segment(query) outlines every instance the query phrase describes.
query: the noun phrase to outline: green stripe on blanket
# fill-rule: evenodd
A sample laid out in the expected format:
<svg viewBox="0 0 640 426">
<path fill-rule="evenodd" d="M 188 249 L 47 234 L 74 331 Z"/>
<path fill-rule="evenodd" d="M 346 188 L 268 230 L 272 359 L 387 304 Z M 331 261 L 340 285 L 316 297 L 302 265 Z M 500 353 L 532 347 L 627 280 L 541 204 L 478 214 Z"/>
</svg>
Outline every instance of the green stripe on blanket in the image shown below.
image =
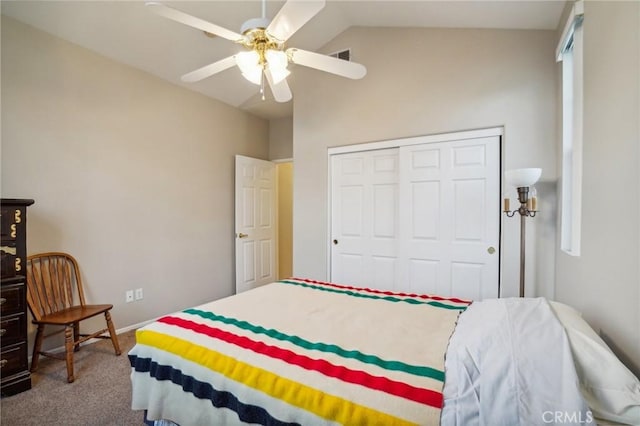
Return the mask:
<svg viewBox="0 0 640 426">
<path fill-rule="evenodd" d="M 287 341 L 295 345 L 308 350 L 316 350 L 322 352 L 335 354 L 344 358 L 354 359 L 361 362 L 377 366 L 384 369 L 392 371 L 399 371 L 418 376 L 431 378 L 443 382 L 444 380 L 444 372 L 432 367 L 411 365 L 400 361 L 386 360 L 374 355 L 366 354 L 356 350 L 346 350 L 336 345 L 317 342 L 311 342 L 298 336 L 289 335 L 273 329 L 269 329 L 240 320 L 197 309 L 189 309 L 182 311 L 185 313 L 198 316 L 205 319 L 216 321 L 258 334 L 262 334 L 274 339 L 282 341 Z"/>
<path fill-rule="evenodd" d="M 435 301 L 422 301 L 411 298 L 400 298 L 392 296 L 381 296 L 370 294 L 364 294 L 349 290 L 343 290 L 335 288 L 329 288 L 296 281 L 284 280 L 276 282 L 283 284 L 294 285 L 321 291 L 348 295 L 349 296 L 357 297 L 369 299 L 382 300 L 393 302 L 403 302 L 411 304 L 424 304 L 439 308 L 463 311 L 469 306 L 459 306 L 451 305 Z"/>
</svg>

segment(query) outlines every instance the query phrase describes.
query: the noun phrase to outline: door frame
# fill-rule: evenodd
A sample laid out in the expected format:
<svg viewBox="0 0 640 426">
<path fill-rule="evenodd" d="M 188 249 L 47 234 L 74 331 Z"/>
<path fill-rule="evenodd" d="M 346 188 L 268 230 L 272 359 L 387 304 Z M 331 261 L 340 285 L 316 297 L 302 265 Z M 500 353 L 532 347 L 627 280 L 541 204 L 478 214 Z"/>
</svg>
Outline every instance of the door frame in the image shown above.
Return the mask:
<svg viewBox="0 0 640 426">
<path fill-rule="evenodd" d="M 332 231 L 331 227 L 332 219 L 331 215 L 332 209 L 331 199 L 332 181 L 331 159 L 333 155 L 383 149 L 441 142 L 448 142 L 487 137 L 499 137 L 499 193 L 504 194 L 504 183 L 503 179 L 504 169 L 504 126 L 487 128 L 454 132 L 419 136 L 340 146 L 328 148 L 327 155 L 327 236 L 326 240 L 327 258 L 327 277 L 331 277 L 331 245 Z M 498 237 L 498 250 L 499 254 L 498 263 L 498 297 L 501 297 L 503 268 L 502 267 L 504 254 L 502 249 L 504 245 L 503 236 L 503 215 L 500 214 Z"/>
</svg>

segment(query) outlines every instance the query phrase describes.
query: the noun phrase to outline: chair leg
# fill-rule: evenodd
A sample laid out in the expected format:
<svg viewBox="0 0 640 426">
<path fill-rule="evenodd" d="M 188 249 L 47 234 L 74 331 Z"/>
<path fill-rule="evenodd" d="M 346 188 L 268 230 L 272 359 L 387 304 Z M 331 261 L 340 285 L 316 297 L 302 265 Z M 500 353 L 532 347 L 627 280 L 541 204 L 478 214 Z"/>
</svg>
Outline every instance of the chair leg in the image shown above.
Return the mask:
<svg viewBox="0 0 640 426">
<path fill-rule="evenodd" d="M 36 335 L 34 343 L 32 358 L 31 367 L 30 371 L 32 372 L 36 371 L 38 365 L 39 357 L 41 349 L 44 336 L 44 324 L 38 324 Z"/>
<path fill-rule="evenodd" d="M 109 311 L 105 311 L 105 317 L 109 331 L 110 336 L 112 343 L 114 347 L 115 353 L 117 356 L 121 355 L 121 352 L 118 340 L 117 335 L 115 332 L 115 328 L 112 321 Z"/>
<path fill-rule="evenodd" d="M 80 337 L 80 324 L 79 322 L 75 322 L 74 324 L 73 322 L 73 337 L 75 345 L 74 346 L 74 352 L 76 352 L 80 350 L 80 344 L 75 342 L 78 342 Z"/>
<path fill-rule="evenodd" d="M 70 324 L 65 327 L 65 341 L 66 363 L 67 371 L 68 375 L 67 379 L 68 383 L 72 383 L 74 381 L 73 360 L 74 344 L 73 335 L 74 333 L 73 328 Z"/>
</svg>

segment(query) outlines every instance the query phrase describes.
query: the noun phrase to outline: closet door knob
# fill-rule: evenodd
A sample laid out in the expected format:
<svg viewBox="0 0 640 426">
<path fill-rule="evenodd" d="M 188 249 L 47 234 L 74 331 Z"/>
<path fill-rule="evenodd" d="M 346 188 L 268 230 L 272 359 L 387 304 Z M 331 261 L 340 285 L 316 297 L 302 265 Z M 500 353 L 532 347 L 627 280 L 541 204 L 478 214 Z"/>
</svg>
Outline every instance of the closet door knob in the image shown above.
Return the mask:
<svg viewBox="0 0 640 426">
<path fill-rule="evenodd" d="M 334 245 L 338 245 L 338 240 L 336 239 L 334 239 L 333 242 Z"/>
<path fill-rule="evenodd" d="M 496 250 L 493 246 L 490 246 L 487 250 L 489 254 L 494 254 Z"/>
</svg>

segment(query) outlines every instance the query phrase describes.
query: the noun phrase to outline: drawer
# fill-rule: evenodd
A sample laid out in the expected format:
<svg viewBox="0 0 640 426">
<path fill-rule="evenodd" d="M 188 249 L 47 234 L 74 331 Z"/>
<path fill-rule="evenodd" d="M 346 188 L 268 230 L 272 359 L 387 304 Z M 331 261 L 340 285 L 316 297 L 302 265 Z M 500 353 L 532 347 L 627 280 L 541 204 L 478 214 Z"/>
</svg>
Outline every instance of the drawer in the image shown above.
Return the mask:
<svg viewBox="0 0 640 426">
<path fill-rule="evenodd" d="M 0 376 L 5 377 L 26 370 L 27 370 L 28 364 L 27 342 L 23 340 L 23 342 L 8 346 L 2 348 L 0 359 Z"/>
<path fill-rule="evenodd" d="M 17 239 L 24 231 L 24 226 L 25 220 L 24 215 L 25 213 L 24 208 L 3 206 L 0 210 L 0 236 L 3 241 L 12 241 Z"/>
<path fill-rule="evenodd" d="M 4 280 L 4 278 L 12 277 L 16 275 L 16 270 L 21 261 L 16 255 L 16 248 L 9 245 L 3 245 L 0 249 L 0 263 L 1 267 L 0 274 Z"/>
<path fill-rule="evenodd" d="M 13 314 L 24 313 L 26 310 L 26 288 L 24 282 L 19 282 L 14 284 L 4 285 L 1 287 L 0 296 L 0 314 L 3 316 L 8 316 Z"/>
<path fill-rule="evenodd" d="M 0 339 L 3 346 L 5 346 L 20 342 L 26 338 L 26 316 L 23 312 L 22 314 L 18 314 L 7 317 L 2 317 L 0 320 Z"/>
</svg>

